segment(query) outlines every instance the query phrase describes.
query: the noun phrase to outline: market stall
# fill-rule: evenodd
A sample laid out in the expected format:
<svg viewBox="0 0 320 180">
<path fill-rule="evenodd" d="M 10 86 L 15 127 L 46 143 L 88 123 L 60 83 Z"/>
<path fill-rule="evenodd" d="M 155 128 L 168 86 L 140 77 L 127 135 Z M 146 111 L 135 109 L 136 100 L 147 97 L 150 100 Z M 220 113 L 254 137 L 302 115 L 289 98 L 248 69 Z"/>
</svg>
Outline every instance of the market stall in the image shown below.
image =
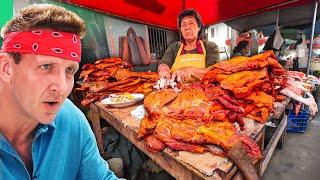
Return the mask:
<svg viewBox="0 0 320 180">
<path fill-rule="evenodd" d="M 83 79 L 80 90 L 87 91 L 87 97 L 82 101 L 82 105 L 90 105 L 92 116 L 93 127 L 101 154 L 104 150 L 101 136 L 100 117 L 106 121 L 160 166 L 177 179 L 198 179 L 219 178 L 228 179 L 238 175 L 238 167 L 245 178 L 258 177 L 254 174 L 262 175 L 265 170 L 278 142 L 283 141 L 287 125 L 287 117 L 284 113 L 285 108 L 291 98 L 301 101 L 309 107 L 310 114 L 315 114 L 317 108 L 312 97 L 306 99 L 302 98 L 302 92 L 308 93 L 307 89 L 301 85 L 305 77 L 298 78 L 293 74 L 284 70 L 272 52 L 268 52 L 249 58 L 241 57 L 215 64 L 204 77 L 198 78 L 199 83 L 173 85 L 158 78 L 156 73 L 143 73 L 131 72 L 129 67 L 118 59 L 107 59 L 96 61 L 94 65 L 86 65 L 80 75 Z M 96 6 L 86 1 L 70 1 L 73 3 L 82 5 L 118 16 L 141 22 L 140 16 L 149 18 L 143 18 L 144 23 L 175 29 L 175 17 L 174 26 L 169 19 L 163 20 L 157 16 L 161 15 L 172 16 L 180 10 L 190 7 L 197 7 L 199 12 L 206 12 L 211 19 L 204 19 L 206 25 L 221 20 L 250 15 L 262 12 L 301 4 L 310 3 L 310 1 L 267 1 L 240 11 L 230 11 L 221 18 L 219 14 L 210 14 L 206 8 L 199 7 L 193 1 L 179 2 L 181 9 L 163 6 L 162 2 L 152 2 L 158 5 L 144 3 L 136 4 L 130 1 L 118 2 L 109 6 Z M 265 125 L 272 117 L 282 115 L 282 118 L 278 118 L 278 126 L 265 149 L 264 144 Z M 131 93 L 144 93 L 145 99 L 139 99 L 139 104 L 128 107 L 108 107 L 120 103 L 132 103 L 137 100 Z M 126 7 L 127 11 L 119 11 L 111 6 Z M 141 110 L 144 116 L 138 119 L 134 113 Z M 101 101 L 106 99 L 120 101 L 106 104 Z M 230 4 L 216 3 L 222 7 Z M 285 94 L 287 98 L 279 94 Z M 199 159 L 199 163 L 193 163 Z M 136 16 L 139 11 L 140 15 Z"/>
<path fill-rule="evenodd" d="M 260 179 L 264 172 L 277 145 L 283 141 L 287 127 L 293 132 L 305 132 L 309 115 L 314 116 L 318 109 L 311 92 L 314 87 L 314 79 L 299 72 L 286 70 L 278 61 L 273 51 L 268 51 L 251 57 L 240 56 L 220 62 L 203 69 L 205 74 L 191 73 L 177 81 L 161 78 L 157 72 L 134 72 L 131 64 L 123 59 L 115 57 L 99 59 L 90 64 L 84 64 L 81 68 L 80 79 L 75 90 L 83 93 L 84 97 L 81 102 L 82 106 L 90 108 L 89 115 L 100 153 L 104 154 L 105 150 L 101 125 L 101 120 L 111 126 L 147 156 L 176 179 L 231 179 L 235 178 L 254 179 Z M 226 10 L 227 14 L 221 14 L 225 18 L 232 18 L 257 13 L 257 9 L 264 11 L 305 3 L 310 1 L 264 1 L 236 12 Z M 167 13 L 163 2 L 154 1 L 150 4 L 142 2 L 139 7 L 157 14 Z M 168 21 L 164 24 L 159 24 L 158 16 L 152 16 L 147 12 L 139 11 L 143 16 L 152 17 L 146 19 L 146 23 L 174 29 L 173 25 Z M 137 9 L 132 11 L 121 10 L 108 12 L 123 17 L 133 19 Z M 275 123 L 277 124 L 270 140 L 265 145 L 266 127 Z M 199 7 L 195 1 L 183 1 L 178 3 L 183 9 L 190 7 Z M 290 109 L 287 115 L 286 108 L 291 99 L 301 102 L 302 106 L 296 106 Z M 211 20 L 204 20 L 209 24 L 215 22 L 218 15 L 207 13 Z M 90 1 L 76 1 L 81 5 L 92 6 Z M 125 0 L 126 5 L 137 6 L 135 1 Z M 200 8 L 199 11 L 206 11 L 212 9 Z M 301 116 L 303 116 L 303 125 L 300 124 Z M 107 11 L 106 6 L 99 10 Z M 177 10 L 171 7 L 170 13 Z M 142 39 L 138 37 L 140 44 L 143 44 Z M 117 2 L 109 3 L 118 6 Z M 122 11 L 129 13 L 123 16 Z M 222 2 L 219 7 L 224 7 Z M 220 1 L 209 1 L 216 3 Z"/>
<path fill-rule="evenodd" d="M 253 57 L 240 57 L 218 63 L 203 77 L 200 82 L 175 87 L 176 83 L 162 81 L 158 79 L 157 73 L 131 72 L 125 64 L 121 63 L 121 59 L 115 58 L 100 60 L 93 65 L 86 65 L 81 74 L 84 79 L 82 86 L 79 90 L 89 90 L 86 99 L 82 100 L 83 105 L 90 105 L 92 115 L 93 129 L 96 136 L 100 152 L 104 152 L 100 123 L 101 117 L 164 169 L 176 178 L 189 179 L 196 178 L 206 178 L 215 176 L 225 178 L 233 177 L 237 172 L 237 167 L 244 168 L 233 164 L 238 159 L 232 159 L 232 154 L 228 154 L 235 145 L 231 139 L 244 139 L 249 148 L 248 155 L 257 159 L 255 163 L 256 170 L 261 177 L 265 170 L 278 142 L 283 140 L 287 124 L 287 116 L 283 113 L 290 99 L 285 97 L 279 93 L 285 94 L 293 91 L 291 86 L 296 81 L 290 80 L 290 76 L 297 76 L 296 73 L 284 70 L 281 65 L 277 62 L 273 53 L 270 51 Z M 269 143 L 264 146 L 265 123 L 273 118 L 278 120 L 279 124 Z M 179 134 L 174 135 L 162 134 L 161 128 L 167 128 Z M 130 93 L 142 93 L 147 96 L 142 102 L 143 96 L 136 100 Z M 311 103 L 305 102 L 314 113 L 318 109 Z M 203 164 L 192 162 L 203 157 Z M 217 145 L 221 148 L 207 148 L 211 144 Z M 188 140 L 189 136 L 201 138 L 196 140 Z M 249 138 L 255 140 L 258 144 L 250 142 Z M 231 136 L 225 136 L 226 132 L 231 132 Z M 178 132 L 185 131 L 184 135 Z M 251 152 L 250 148 L 257 149 Z M 154 137 L 148 135 L 155 133 Z M 219 134 L 220 131 L 225 133 Z"/>
</svg>

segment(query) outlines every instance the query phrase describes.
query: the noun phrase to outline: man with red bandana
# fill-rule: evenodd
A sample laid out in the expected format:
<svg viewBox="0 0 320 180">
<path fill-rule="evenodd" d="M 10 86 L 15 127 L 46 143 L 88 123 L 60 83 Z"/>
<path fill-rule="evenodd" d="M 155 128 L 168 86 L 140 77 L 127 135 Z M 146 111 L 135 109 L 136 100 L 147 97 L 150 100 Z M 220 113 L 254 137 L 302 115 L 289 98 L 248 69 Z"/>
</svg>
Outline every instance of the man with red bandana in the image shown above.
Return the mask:
<svg viewBox="0 0 320 180">
<path fill-rule="evenodd" d="M 23 9 L 2 28 L 3 43 L 0 54 L 0 110 L 1 114 L 0 123 L 0 179 L 117 179 L 114 173 L 110 171 L 107 164 L 100 156 L 94 136 L 84 115 L 67 97 L 70 93 L 73 87 L 75 73 L 78 69 L 81 55 L 81 44 L 80 39 L 84 36 L 86 28 L 82 19 L 75 14 L 61 7 L 47 4 L 37 4 Z"/>
</svg>

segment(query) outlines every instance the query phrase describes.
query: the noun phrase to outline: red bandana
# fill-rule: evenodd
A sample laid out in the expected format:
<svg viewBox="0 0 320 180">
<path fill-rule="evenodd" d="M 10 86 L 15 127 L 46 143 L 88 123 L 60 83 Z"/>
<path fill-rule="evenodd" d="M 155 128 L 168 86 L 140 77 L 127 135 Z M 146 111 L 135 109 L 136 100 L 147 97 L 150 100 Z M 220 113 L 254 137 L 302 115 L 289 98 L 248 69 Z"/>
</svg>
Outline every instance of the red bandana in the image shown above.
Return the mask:
<svg viewBox="0 0 320 180">
<path fill-rule="evenodd" d="M 49 30 L 33 30 L 35 31 L 30 31 L 10 32 L 6 34 L 3 40 L 3 44 L 0 52 L 14 52 L 25 53 L 46 55 L 58 57 L 80 62 L 81 56 L 81 45 L 80 38 L 76 34 L 64 32 L 60 32 Z"/>
</svg>

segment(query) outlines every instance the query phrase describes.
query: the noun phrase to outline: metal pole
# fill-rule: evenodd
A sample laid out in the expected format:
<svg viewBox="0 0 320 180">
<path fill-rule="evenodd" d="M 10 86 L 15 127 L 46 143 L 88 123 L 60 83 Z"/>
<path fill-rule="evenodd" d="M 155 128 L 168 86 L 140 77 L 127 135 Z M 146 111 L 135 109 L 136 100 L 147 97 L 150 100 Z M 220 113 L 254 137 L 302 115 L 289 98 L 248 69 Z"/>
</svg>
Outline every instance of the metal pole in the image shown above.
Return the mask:
<svg viewBox="0 0 320 180">
<path fill-rule="evenodd" d="M 312 27 L 311 37 L 309 52 L 308 56 L 307 65 L 306 76 L 310 75 L 309 74 L 310 68 L 310 63 L 312 52 L 313 47 L 313 43 L 315 28 L 316 18 L 317 14 L 318 0 L 315 0 L 314 14 L 313 18 Z"/>
</svg>

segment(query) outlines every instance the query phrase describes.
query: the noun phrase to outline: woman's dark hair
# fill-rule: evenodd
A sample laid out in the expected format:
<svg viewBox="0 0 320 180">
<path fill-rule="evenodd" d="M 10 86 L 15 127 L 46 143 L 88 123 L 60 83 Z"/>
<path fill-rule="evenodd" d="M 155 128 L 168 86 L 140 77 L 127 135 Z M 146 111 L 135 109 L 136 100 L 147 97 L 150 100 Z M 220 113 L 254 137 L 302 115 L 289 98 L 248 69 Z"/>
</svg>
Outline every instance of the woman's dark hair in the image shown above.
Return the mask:
<svg viewBox="0 0 320 180">
<path fill-rule="evenodd" d="M 238 53 L 242 51 L 242 49 L 244 49 L 248 46 L 249 42 L 250 41 L 244 40 L 243 40 L 239 42 L 235 48 L 234 47 L 233 54 L 234 54 Z"/>
<path fill-rule="evenodd" d="M 193 9 L 188 9 L 184 10 L 179 14 L 178 19 L 178 26 L 180 38 L 182 40 L 184 39 L 181 33 L 181 23 L 183 18 L 187 16 L 191 16 L 195 17 L 195 18 L 197 22 L 197 24 L 200 30 L 198 34 L 198 39 L 204 39 L 204 30 L 200 15 Z"/>
</svg>

